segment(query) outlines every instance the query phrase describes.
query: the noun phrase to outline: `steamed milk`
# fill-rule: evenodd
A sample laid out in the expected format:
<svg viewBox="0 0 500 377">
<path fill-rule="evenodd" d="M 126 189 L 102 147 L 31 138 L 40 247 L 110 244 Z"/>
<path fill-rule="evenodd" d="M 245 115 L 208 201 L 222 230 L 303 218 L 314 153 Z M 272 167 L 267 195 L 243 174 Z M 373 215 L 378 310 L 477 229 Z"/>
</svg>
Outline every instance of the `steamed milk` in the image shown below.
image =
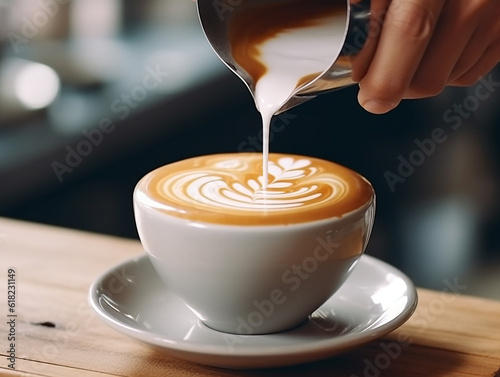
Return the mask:
<svg viewBox="0 0 500 377">
<path fill-rule="evenodd" d="M 268 177 L 269 130 L 272 117 L 277 113 L 296 91 L 312 82 L 330 67 L 341 51 L 346 27 L 345 13 L 341 11 L 346 7 L 345 1 L 323 0 L 294 0 L 278 4 L 257 3 L 253 6 L 237 9 L 229 29 L 231 47 L 234 59 L 252 78 L 255 84 L 254 93 L 256 105 L 262 116 L 263 128 L 263 189 L 267 189 Z"/>
</svg>

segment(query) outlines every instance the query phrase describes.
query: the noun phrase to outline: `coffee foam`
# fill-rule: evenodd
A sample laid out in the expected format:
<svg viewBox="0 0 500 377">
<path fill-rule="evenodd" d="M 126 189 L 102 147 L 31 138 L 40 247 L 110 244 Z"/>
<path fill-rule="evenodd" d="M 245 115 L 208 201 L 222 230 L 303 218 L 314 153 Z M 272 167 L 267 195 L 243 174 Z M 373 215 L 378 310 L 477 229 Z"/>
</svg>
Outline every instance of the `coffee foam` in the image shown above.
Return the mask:
<svg viewBox="0 0 500 377">
<path fill-rule="evenodd" d="M 363 206 L 373 198 L 373 191 L 370 184 L 355 172 L 334 163 L 314 158 L 292 155 L 270 154 L 269 163 L 269 173 L 270 179 L 265 190 L 262 172 L 262 155 L 257 153 L 238 153 L 213 155 L 197 157 L 173 163 L 160 168 L 148 174 L 137 186 L 138 198 L 145 204 L 175 216 L 198 222 L 243 225 L 265 225 L 299 223 L 341 216 Z"/>
</svg>

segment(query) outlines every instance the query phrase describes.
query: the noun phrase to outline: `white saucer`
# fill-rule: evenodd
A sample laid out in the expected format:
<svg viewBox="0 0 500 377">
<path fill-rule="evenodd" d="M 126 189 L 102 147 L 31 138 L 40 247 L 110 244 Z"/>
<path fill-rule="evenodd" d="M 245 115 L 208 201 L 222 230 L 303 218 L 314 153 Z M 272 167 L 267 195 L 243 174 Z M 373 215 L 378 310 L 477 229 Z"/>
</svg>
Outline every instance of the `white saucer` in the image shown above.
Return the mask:
<svg viewBox="0 0 500 377">
<path fill-rule="evenodd" d="M 228 368 L 255 368 L 291 365 L 327 358 L 369 342 L 397 328 L 411 316 L 417 305 L 417 293 L 411 280 L 394 267 L 367 255 L 362 256 L 352 274 L 344 285 L 300 327 L 281 333 L 266 335 L 235 335 L 218 332 L 203 325 L 178 297 L 165 288 L 151 265 L 147 256 L 143 255 L 118 265 L 105 273 L 92 284 L 90 291 L 90 303 L 101 319 L 116 330 L 140 341 L 158 347 L 172 356 L 202 364 Z"/>
</svg>

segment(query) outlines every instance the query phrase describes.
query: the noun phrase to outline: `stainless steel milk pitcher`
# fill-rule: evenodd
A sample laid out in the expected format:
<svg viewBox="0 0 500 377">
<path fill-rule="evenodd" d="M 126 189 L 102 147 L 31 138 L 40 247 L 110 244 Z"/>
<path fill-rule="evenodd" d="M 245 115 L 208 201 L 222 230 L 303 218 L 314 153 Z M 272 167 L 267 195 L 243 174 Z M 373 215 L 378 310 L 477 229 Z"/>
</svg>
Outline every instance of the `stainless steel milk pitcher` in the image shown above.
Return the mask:
<svg viewBox="0 0 500 377">
<path fill-rule="evenodd" d="M 284 106 L 277 112 L 279 113 L 315 97 L 319 94 L 342 88 L 354 84 L 351 78 L 352 70 L 352 61 L 361 51 L 366 43 L 370 18 L 370 0 L 330 0 L 333 2 L 337 1 L 346 17 L 346 27 L 344 32 L 342 49 L 339 55 L 332 57 L 331 67 L 309 84 L 298 89 Z M 253 95 L 255 84 L 249 74 L 242 69 L 235 61 L 232 54 L 228 33 L 228 26 L 236 8 L 240 11 L 244 10 L 246 5 L 261 2 L 266 4 L 273 3 L 286 3 L 286 0 L 197 0 L 199 19 L 205 34 L 214 51 L 229 69 L 242 79 Z"/>
</svg>

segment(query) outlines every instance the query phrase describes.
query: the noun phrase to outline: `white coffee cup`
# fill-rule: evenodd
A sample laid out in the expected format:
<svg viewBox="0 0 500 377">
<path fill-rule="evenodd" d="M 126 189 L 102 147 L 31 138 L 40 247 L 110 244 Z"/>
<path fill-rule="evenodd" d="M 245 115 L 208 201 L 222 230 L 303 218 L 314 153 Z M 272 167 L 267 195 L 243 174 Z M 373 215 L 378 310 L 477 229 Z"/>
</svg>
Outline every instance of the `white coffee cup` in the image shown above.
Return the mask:
<svg viewBox="0 0 500 377">
<path fill-rule="evenodd" d="M 216 330 L 239 334 L 262 334 L 284 331 L 300 325 L 340 287 L 348 277 L 365 248 L 374 222 L 375 196 L 370 184 L 354 172 L 350 172 L 371 191 L 367 200 L 357 208 L 341 215 L 302 222 L 296 222 L 244 225 L 208 221 L 195 208 L 193 217 L 185 218 L 182 206 L 164 202 L 150 192 L 152 177 L 159 179 L 163 174 L 162 169 L 171 169 L 169 165 L 147 174 L 138 184 L 134 192 L 134 207 L 138 232 L 142 243 L 157 273 L 171 291 L 177 293 L 204 324 Z M 221 159 L 245 155 L 241 154 L 216 155 Z M 181 172 L 186 172 L 185 166 L 175 168 Z"/>
</svg>

